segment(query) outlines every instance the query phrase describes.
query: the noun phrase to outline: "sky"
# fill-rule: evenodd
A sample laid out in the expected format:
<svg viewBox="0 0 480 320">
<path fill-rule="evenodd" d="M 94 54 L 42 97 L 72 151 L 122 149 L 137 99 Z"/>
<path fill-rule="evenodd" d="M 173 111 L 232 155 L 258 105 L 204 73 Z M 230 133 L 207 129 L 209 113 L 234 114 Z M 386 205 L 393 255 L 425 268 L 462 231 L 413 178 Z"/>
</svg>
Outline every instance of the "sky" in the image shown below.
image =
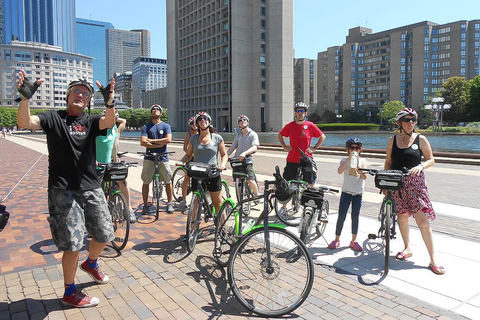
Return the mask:
<svg viewBox="0 0 480 320">
<path fill-rule="evenodd" d="M 480 0 L 457 0 L 453 1 L 439 0 L 366 0 L 362 1 L 350 0 L 294 0 L 294 40 L 295 58 L 302 58 L 317 59 L 317 53 L 325 50 L 329 47 L 344 44 L 349 29 L 360 26 L 372 29 L 374 33 L 427 20 L 440 24 L 462 20 L 471 20 L 480 19 Z M 77 17 L 108 22 L 112 23 L 116 29 L 128 30 L 135 29 L 148 29 L 151 33 L 151 57 L 166 59 L 166 7 L 165 2 L 175 0 L 123 0 L 109 1 L 87 0 L 76 0 L 76 13 Z"/>
</svg>

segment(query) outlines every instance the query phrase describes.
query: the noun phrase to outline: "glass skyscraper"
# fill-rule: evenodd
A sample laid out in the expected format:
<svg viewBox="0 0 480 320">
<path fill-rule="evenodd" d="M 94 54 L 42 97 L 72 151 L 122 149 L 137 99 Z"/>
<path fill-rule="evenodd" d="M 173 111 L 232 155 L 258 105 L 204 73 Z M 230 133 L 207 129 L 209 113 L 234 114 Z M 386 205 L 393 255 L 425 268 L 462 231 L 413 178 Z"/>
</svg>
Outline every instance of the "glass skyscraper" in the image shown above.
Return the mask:
<svg viewBox="0 0 480 320">
<path fill-rule="evenodd" d="M 94 58 L 93 62 L 94 74 L 94 80 L 98 80 L 103 84 L 107 83 L 107 62 L 106 35 L 105 31 L 110 28 L 115 28 L 111 23 L 107 22 L 77 18 L 76 21 L 77 52 Z"/>
<path fill-rule="evenodd" d="M 61 47 L 63 51 L 70 52 L 76 52 L 75 13 L 75 0 L 3 0 L 4 30 L 4 44 L 11 44 L 11 40 L 16 40 L 43 43 Z"/>
</svg>

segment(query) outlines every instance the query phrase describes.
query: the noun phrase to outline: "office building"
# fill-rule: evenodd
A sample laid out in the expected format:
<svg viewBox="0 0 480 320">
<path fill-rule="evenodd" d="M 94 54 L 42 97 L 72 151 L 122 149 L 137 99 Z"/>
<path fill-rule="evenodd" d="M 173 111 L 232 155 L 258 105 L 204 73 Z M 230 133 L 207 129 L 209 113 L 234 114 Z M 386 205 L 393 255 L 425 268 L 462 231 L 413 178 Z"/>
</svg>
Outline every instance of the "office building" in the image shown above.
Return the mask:
<svg viewBox="0 0 480 320">
<path fill-rule="evenodd" d="M 115 78 L 115 93 L 119 95 L 121 100 L 125 102 L 129 107 L 133 107 L 133 101 L 132 78 L 132 71 L 128 71 L 120 74 L 117 74 Z"/>
<path fill-rule="evenodd" d="M 167 104 L 167 87 L 162 87 L 164 88 L 160 88 L 143 92 L 142 97 L 142 105 L 146 108 L 150 108 L 153 104 L 158 104 L 163 107 L 161 108 L 166 108 Z"/>
<path fill-rule="evenodd" d="M 110 80 L 106 78 L 107 71 L 107 63 L 106 59 L 107 55 L 106 44 L 106 30 L 114 27 L 111 23 L 107 22 L 77 18 L 76 21 L 76 26 L 77 52 L 94 58 L 93 63 L 94 75 L 94 79 L 99 81 L 103 84 Z"/>
<path fill-rule="evenodd" d="M 237 125 L 237 117 L 242 114 L 249 115 L 251 128 L 258 131 L 280 130 L 285 124 L 293 119 L 293 72 L 294 68 L 293 43 L 293 0 L 266 1 L 180 0 L 167 2 L 167 51 L 168 79 L 167 93 L 169 116 L 169 121 L 178 131 L 187 130 L 187 119 L 199 111 L 207 111 L 212 117 L 214 126 L 221 129 L 225 128 L 231 132 Z"/>
<path fill-rule="evenodd" d="M 142 106 L 142 96 L 143 92 L 165 87 L 167 84 L 167 61 L 163 59 L 139 57 L 134 60 L 132 75 L 133 103 L 132 107 L 136 108 L 149 107 L 149 106 Z"/>
<path fill-rule="evenodd" d="M 455 76 L 464 77 L 468 80 L 479 75 L 480 47 L 480 20 L 467 21 L 462 20 L 456 22 L 441 24 L 426 21 L 375 33 L 371 29 L 360 27 L 350 29 L 344 45 L 329 48 L 318 54 L 318 73 L 319 113 L 327 109 L 339 115 L 346 109 L 358 109 L 380 108 L 384 103 L 394 100 L 400 100 L 407 106 L 417 109 L 430 100 L 449 78 Z"/>
<path fill-rule="evenodd" d="M 67 86 L 71 81 L 79 79 L 85 79 L 93 84 L 93 69 L 92 58 L 78 54 L 63 52 L 60 47 L 53 46 L 34 42 L 28 42 L 12 41 L 11 45 L 0 45 L 0 51 L 2 54 L 0 57 L 0 105 L 5 106 L 10 106 L 15 104 L 14 99 L 18 97 L 15 87 L 16 87 L 17 75 L 20 69 L 24 69 L 30 79 L 38 79 L 43 78 L 46 80 L 37 91 L 30 104 L 31 108 L 66 108 L 66 99 Z"/>
<path fill-rule="evenodd" d="M 76 52 L 75 12 L 75 0 L 45 0 L 41 1 L 25 0 L 2 0 L 3 4 L 4 32 L 4 44 L 10 44 L 14 40 L 29 42 L 43 43 L 59 47 L 65 52 Z"/>
<path fill-rule="evenodd" d="M 294 102 L 304 102 L 309 105 L 309 112 L 314 112 L 316 108 L 317 104 L 317 61 L 312 59 L 306 59 L 302 58 L 300 59 L 295 59 L 294 66 L 295 66 L 294 75 Z"/>
<path fill-rule="evenodd" d="M 142 32 L 138 30 L 136 31 L 129 31 L 110 28 L 106 30 L 107 65 L 107 71 L 106 78 L 111 79 L 115 73 L 119 74 L 128 71 L 132 71 L 133 67 L 133 60 L 143 55 L 150 56 L 150 37 L 148 31 Z"/>
</svg>

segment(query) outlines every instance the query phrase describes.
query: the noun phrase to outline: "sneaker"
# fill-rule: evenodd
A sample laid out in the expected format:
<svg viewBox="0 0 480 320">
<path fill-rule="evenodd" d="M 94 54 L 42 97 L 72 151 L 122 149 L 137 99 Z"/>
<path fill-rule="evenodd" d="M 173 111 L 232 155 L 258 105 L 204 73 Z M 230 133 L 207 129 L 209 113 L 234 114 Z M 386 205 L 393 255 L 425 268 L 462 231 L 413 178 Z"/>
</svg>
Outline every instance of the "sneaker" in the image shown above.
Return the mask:
<svg viewBox="0 0 480 320">
<path fill-rule="evenodd" d="M 85 291 L 78 289 L 77 289 L 69 296 L 68 297 L 64 295 L 62 299 L 62 304 L 68 306 L 81 308 L 88 307 L 92 307 L 98 305 L 100 301 L 99 298 L 88 295 Z"/>
<path fill-rule="evenodd" d="M 328 246 L 329 249 L 336 249 L 340 247 L 340 242 L 338 241 L 332 241 Z"/>
<path fill-rule="evenodd" d="M 350 242 L 350 248 L 354 250 L 355 251 L 363 251 L 363 248 L 356 242 L 352 242 L 354 241 Z"/>
<path fill-rule="evenodd" d="M 89 274 L 95 282 L 100 284 L 104 284 L 109 282 L 109 278 L 106 274 L 101 271 L 99 265 L 97 265 L 97 267 L 93 269 L 88 267 L 87 261 L 85 261 L 80 265 L 80 269 Z"/>
<path fill-rule="evenodd" d="M 142 215 L 148 215 L 149 213 L 150 205 L 148 204 L 144 204 L 143 207 L 142 211 Z"/>
<path fill-rule="evenodd" d="M 132 209 L 129 208 L 129 212 L 130 222 L 131 224 L 136 222 L 137 220 L 137 218 L 135 214 Z"/>
<path fill-rule="evenodd" d="M 169 214 L 172 214 L 174 212 L 174 208 L 172 203 L 168 203 L 167 206 L 167 210 L 165 211 Z"/>
</svg>

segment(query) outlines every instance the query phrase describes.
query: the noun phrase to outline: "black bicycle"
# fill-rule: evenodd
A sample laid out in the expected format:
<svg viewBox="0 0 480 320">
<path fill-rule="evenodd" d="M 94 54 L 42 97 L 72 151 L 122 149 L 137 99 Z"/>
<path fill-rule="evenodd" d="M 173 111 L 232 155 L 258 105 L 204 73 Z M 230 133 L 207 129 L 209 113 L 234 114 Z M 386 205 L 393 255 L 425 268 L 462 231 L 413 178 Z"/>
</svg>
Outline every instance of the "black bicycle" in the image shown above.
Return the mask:
<svg viewBox="0 0 480 320">
<path fill-rule="evenodd" d="M 359 170 L 366 172 L 375 177 L 375 186 L 381 190 L 387 190 L 386 195 L 382 203 L 378 217 L 378 221 L 380 221 L 380 225 L 377 234 L 369 234 L 368 237 L 370 240 L 381 239 L 382 242 L 379 250 L 383 251 L 385 262 L 384 276 L 388 275 L 389 269 L 390 241 L 396 238 L 396 206 L 392 196 L 392 191 L 402 189 L 404 185 L 404 178 L 409 175 L 408 170 L 380 170 L 359 168 Z"/>
<path fill-rule="evenodd" d="M 235 184 L 235 190 L 238 203 L 243 200 L 251 199 L 255 197 L 255 195 L 253 191 L 248 184 L 247 179 L 247 175 L 246 171 L 247 167 L 246 159 L 240 160 L 237 158 L 230 158 L 229 161 L 232 168 L 233 173 L 233 177 Z M 247 216 L 250 214 L 251 208 L 253 201 L 243 201 L 243 215 Z"/>
<path fill-rule="evenodd" d="M 162 153 L 148 152 L 136 152 L 139 154 L 143 155 L 145 160 L 150 160 L 155 162 L 155 169 L 152 180 L 153 185 L 152 188 L 151 198 L 151 202 L 155 207 L 155 221 L 159 219 L 160 205 L 160 200 L 162 196 L 164 187 L 164 182 L 160 179 L 159 166 L 160 159 L 164 156 L 176 153 L 174 152 L 166 152 Z"/>
</svg>

